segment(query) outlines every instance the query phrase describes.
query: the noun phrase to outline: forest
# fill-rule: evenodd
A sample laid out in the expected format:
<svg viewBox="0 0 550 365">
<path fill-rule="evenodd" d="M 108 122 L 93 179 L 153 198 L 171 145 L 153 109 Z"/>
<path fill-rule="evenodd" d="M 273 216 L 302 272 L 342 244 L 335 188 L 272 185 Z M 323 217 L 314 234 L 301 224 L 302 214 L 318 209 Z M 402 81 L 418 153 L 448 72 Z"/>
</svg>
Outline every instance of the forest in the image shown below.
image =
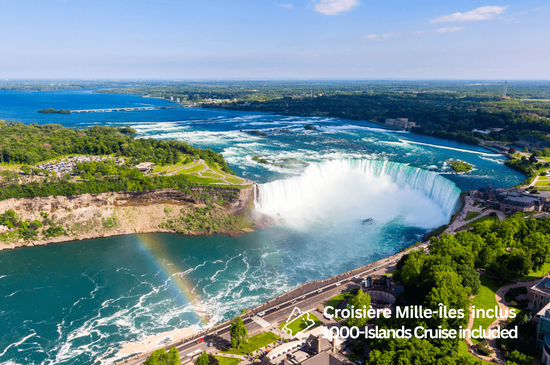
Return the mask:
<svg viewBox="0 0 550 365">
<path fill-rule="evenodd" d="M 0 121 L 0 162 L 3 163 L 32 165 L 61 156 L 73 154 L 104 155 L 112 155 L 129 157 L 131 166 L 146 161 L 161 165 L 167 165 L 177 163 L 182 156 L 200 157 L 208 163 L 216 164 L 225 172 L 234 174 L 228 166 L 222 155 L 208 149 L 196 148 L 182 141 L 133 138 L 136 132 L 131 126 L 117 127 L 96 126 L 85 129 L 66 128 L 57 124 L 39 125 L 35 123 L 28 125 L 21 123 Z"/>
<path fill-rule="evenodd" d="M 545 139 L 550 130 L 550 103 L 530 104 L 518 101 L 499 98 L 495 96 L 470 96 L 457 93 L 386 93 L 358 93 L 354 95 L 345 94 L 328 96 L 308 97 L 286 97 L 265 101 L 237 102 L 203 105 L 203 107 L 262 112 L 272 112 L 280 114 L 312 116 L 321 116 L 384 123 L 386 118 L 407 118 L 418 125 L 411 130 L 415 133 L 450 139 L 473 144 L 479 143 L 480 139 L 512 142 L 526 136 Z M 500 131 L 484 134 L 473 131 L 473 129 L 504 128 Z"/>
<path fill-rule="evenodd" d="M 509 280 L 519 278 L 530 270 L 540 268 L 548 259 L 550 252 L 550 219 L 524 219 L 523 214 L 518 213 L 500 221 L 486 221 L 476 224 L 473 231 L 465 231 L 452 235 L 443 234 L 440 238 L 432 238 L 429 253 L 414 251 L 401 259 L 394 274 L 394 280 L 404 285 L 404 293 L 398 300 L 398 305 L 419 305 L 436 310 L 441 302 L 449 308 L 462 309 L 468 314 L 470 302 L 469 296 L 479 294 L 481 286 L 480 275 L 477 269 L 482 269 L 505 285 Z M 467 356 L 459 351 L 459 340 L 440 340 L 413 339 L 381 339 L 371 340 L 369 344 L 373 350 L 370 354 L 368 364 L 376 365 L 395 364 L 482 364 L 472 356 Z M 520 339 L 515 341 L 499 342 L 509 365 L 531 364 L 535 349 L 533 327 L 529 325 L 529 316 L 520 315 L 515 323 L 520 329 Z M 435 318 L 420 320 L 377 319 L 374 324 L 382 328 L 400 328 L 403 324 L 408 328 L 419 326 L 434 328 L 453 328 L 466 327 L 468 319 Z"/>
</svg>

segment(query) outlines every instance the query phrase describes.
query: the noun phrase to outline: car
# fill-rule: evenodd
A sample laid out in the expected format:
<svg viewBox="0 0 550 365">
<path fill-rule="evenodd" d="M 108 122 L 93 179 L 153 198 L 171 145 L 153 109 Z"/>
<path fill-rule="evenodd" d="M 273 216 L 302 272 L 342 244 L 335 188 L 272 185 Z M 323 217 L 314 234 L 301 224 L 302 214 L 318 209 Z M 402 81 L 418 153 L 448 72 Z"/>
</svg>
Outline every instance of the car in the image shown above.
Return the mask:
<svg viewBox="0 0 550 365">
<path fill-rule="evenodd" d="M 354 277 L 355 279 L 359 279 L 360 277 L 360 275 L 355 275 Z"/>
<path fill-rule="evenodd" d="M 317 293 L 321 293 L 322 291 L 322 289 L 318 289 L 317 292 Z"/>
<path fill-rule="evenodd" d="M 341 284 L 341 282 L 338 282 L 334 285 L 336 286 L 340 286 Z"/>
<path fill-rule="evenodd" d="M 257 315 L 260 317 L 265 315 L 265 312 L 261 311 L 263 312 L 259 312 Z"/>
<path fill-rule="evenodd" d="M 299 298 L 301 299 L 305 299 L 305 295 L 303 295 Z"/>
<path fill-rule="evenodd" d="M 202 337 L 200 338 L 195 341 L 196 343 L 200 343 L 204 342 L 204 337 Z"/>
<path fill-rule="evenodd" d="M 380 266 L 379 268 L 378 266 L 374 268 L 374 272 L 375 271 L 379 270 Z"/>
<path fill-rule="evenodd" d="M 277 306 L 274 308 L 278 310 L 280 307 L 281 306 Z"/>
</svg>

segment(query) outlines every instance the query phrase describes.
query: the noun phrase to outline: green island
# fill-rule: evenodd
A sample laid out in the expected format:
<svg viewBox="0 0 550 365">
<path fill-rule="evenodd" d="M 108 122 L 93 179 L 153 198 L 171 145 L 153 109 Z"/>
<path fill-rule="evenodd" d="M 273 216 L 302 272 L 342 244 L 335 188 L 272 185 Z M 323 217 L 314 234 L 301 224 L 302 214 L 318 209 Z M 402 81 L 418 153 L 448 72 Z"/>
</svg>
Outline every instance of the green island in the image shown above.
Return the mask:
<svg viewBox="0 0 550 365">
<path fill-rule="evenodd" d="M 69 109 L 64 109 L 56 110 L 52 108 L 48 108 L 46 109 L 38 110 L 38 113 L 49 114 L 71 114 L 71 110 Z"/>
<path fill-rule="evenodd" d="M 449 162 L 448 164 L 452 167 L 455 172 L 467 172 L 471 170 L 472 169 L 472 165 L 463 161 L 459 161 L 455 162 Z"/>
<path fill-rule="evenodd" d="M 3 248 L 120 234 L 161 231 L 195 235 L 219 233 L 238 234 L 252 230 L 255 224 L 249 217 L 252 181 L 235 176 L 221 155 L 209 149 L 199 149 L 181 141 L 161 141 L 153 139 L 134 139 L 135 130 L 128 126 L 118 128 L 97 126 L 85 129 L 74 129 L 52 124 L 42 125 L 0 121 L 0 207 L 4 208 L 0 220 L 0 241 Z"/>
</svg>

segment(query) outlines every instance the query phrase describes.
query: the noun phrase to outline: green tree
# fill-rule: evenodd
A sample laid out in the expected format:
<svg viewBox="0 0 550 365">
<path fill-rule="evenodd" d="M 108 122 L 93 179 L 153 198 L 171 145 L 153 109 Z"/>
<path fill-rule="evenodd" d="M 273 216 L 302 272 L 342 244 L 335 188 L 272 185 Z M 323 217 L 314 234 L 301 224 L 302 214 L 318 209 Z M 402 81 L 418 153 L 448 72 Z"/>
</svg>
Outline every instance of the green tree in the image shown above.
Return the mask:
<svg viewBox="0 0 550 365">
<path fill-rule="evenodd" d="M 537 157 L 535 153 L 532 153 L 529 158 L 529 162 L 534 163 L 538 162 L 537 161 Z"/>
<path fill-rule="evenodd" d="M 467 265 L 463 264 L 464 265 L 459 265 L 457 269 L 457 273 L 462 277 L 462 285 L 469 290 L 469 295 L 474 295 L 474 296 L 478 294 L 481 288 L 480 274 L 473 268 L 472 268 Z"/>
<path fill-rule="evenodd" d="M 143 365 L 181 365 L 180 356 L 179 358 L 179 353 L 176 347 L 172 347 L 167 353 L 164 349 L 159 349 L 153 352 L 148 358 Z"/>
<path fill-rule="evenodd" d="M 359 309 L 363 309 L 364 306 L 368 310 L 371 303 L 371 299 L 368 294 L 359 289 L 356 295 L 348 300 L 348 306 L 350 310 Z M 347 326 L 352 326 L 363 327 L 367 322 L 370 318 L 351 318 L 347 320 Z"/>
<path fill-rule="evenodd" d="M 248 343 L 248 336 L 247 329 L 244 325 L 241 316 L 237 316 L 231 323 L 230 332 L 232 347 L 235 348 L 240 348 L 242 344 Z"/>
<path fill-rule="evenodd" d="M 195 365 L 209 365 L 209 357 L 208 355 L 204 350 L 199 357 L 198 357 L 196 362 Z"/>
<path fill-rule="evenodd" d="M 515 350 L 508 356 L 506 364 L 509 365 L 528 365 L 533 364 L 533 357 L 531 357 L 516 350 Z"/>
<path fill-rule="evenodd" d="M 22 165 L 21 168 L 22 171 L 27 174 L 30 173 L 31 170 L 29 166 L 27 165 Z"/>
</svg>

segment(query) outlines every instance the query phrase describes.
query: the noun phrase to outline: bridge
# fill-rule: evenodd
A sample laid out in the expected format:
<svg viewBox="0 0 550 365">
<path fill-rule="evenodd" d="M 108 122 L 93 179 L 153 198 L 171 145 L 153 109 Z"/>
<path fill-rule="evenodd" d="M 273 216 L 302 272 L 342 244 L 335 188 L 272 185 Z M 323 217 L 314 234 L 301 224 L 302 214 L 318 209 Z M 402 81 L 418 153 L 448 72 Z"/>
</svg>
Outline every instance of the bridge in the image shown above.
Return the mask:
<svg viewBox="0 0 550 365">
<path fill-rule="evenodd" d="M 84 113 L 105 112 L 115 112 L 126 111 L 147 110 L 170 109 L 182 108 L 185 106 L 155 106 L 153 107 L 133 107 L 115 108 L 97 109 L 75 110 L 71 110 L 71 113 Z"/>
</svg>

